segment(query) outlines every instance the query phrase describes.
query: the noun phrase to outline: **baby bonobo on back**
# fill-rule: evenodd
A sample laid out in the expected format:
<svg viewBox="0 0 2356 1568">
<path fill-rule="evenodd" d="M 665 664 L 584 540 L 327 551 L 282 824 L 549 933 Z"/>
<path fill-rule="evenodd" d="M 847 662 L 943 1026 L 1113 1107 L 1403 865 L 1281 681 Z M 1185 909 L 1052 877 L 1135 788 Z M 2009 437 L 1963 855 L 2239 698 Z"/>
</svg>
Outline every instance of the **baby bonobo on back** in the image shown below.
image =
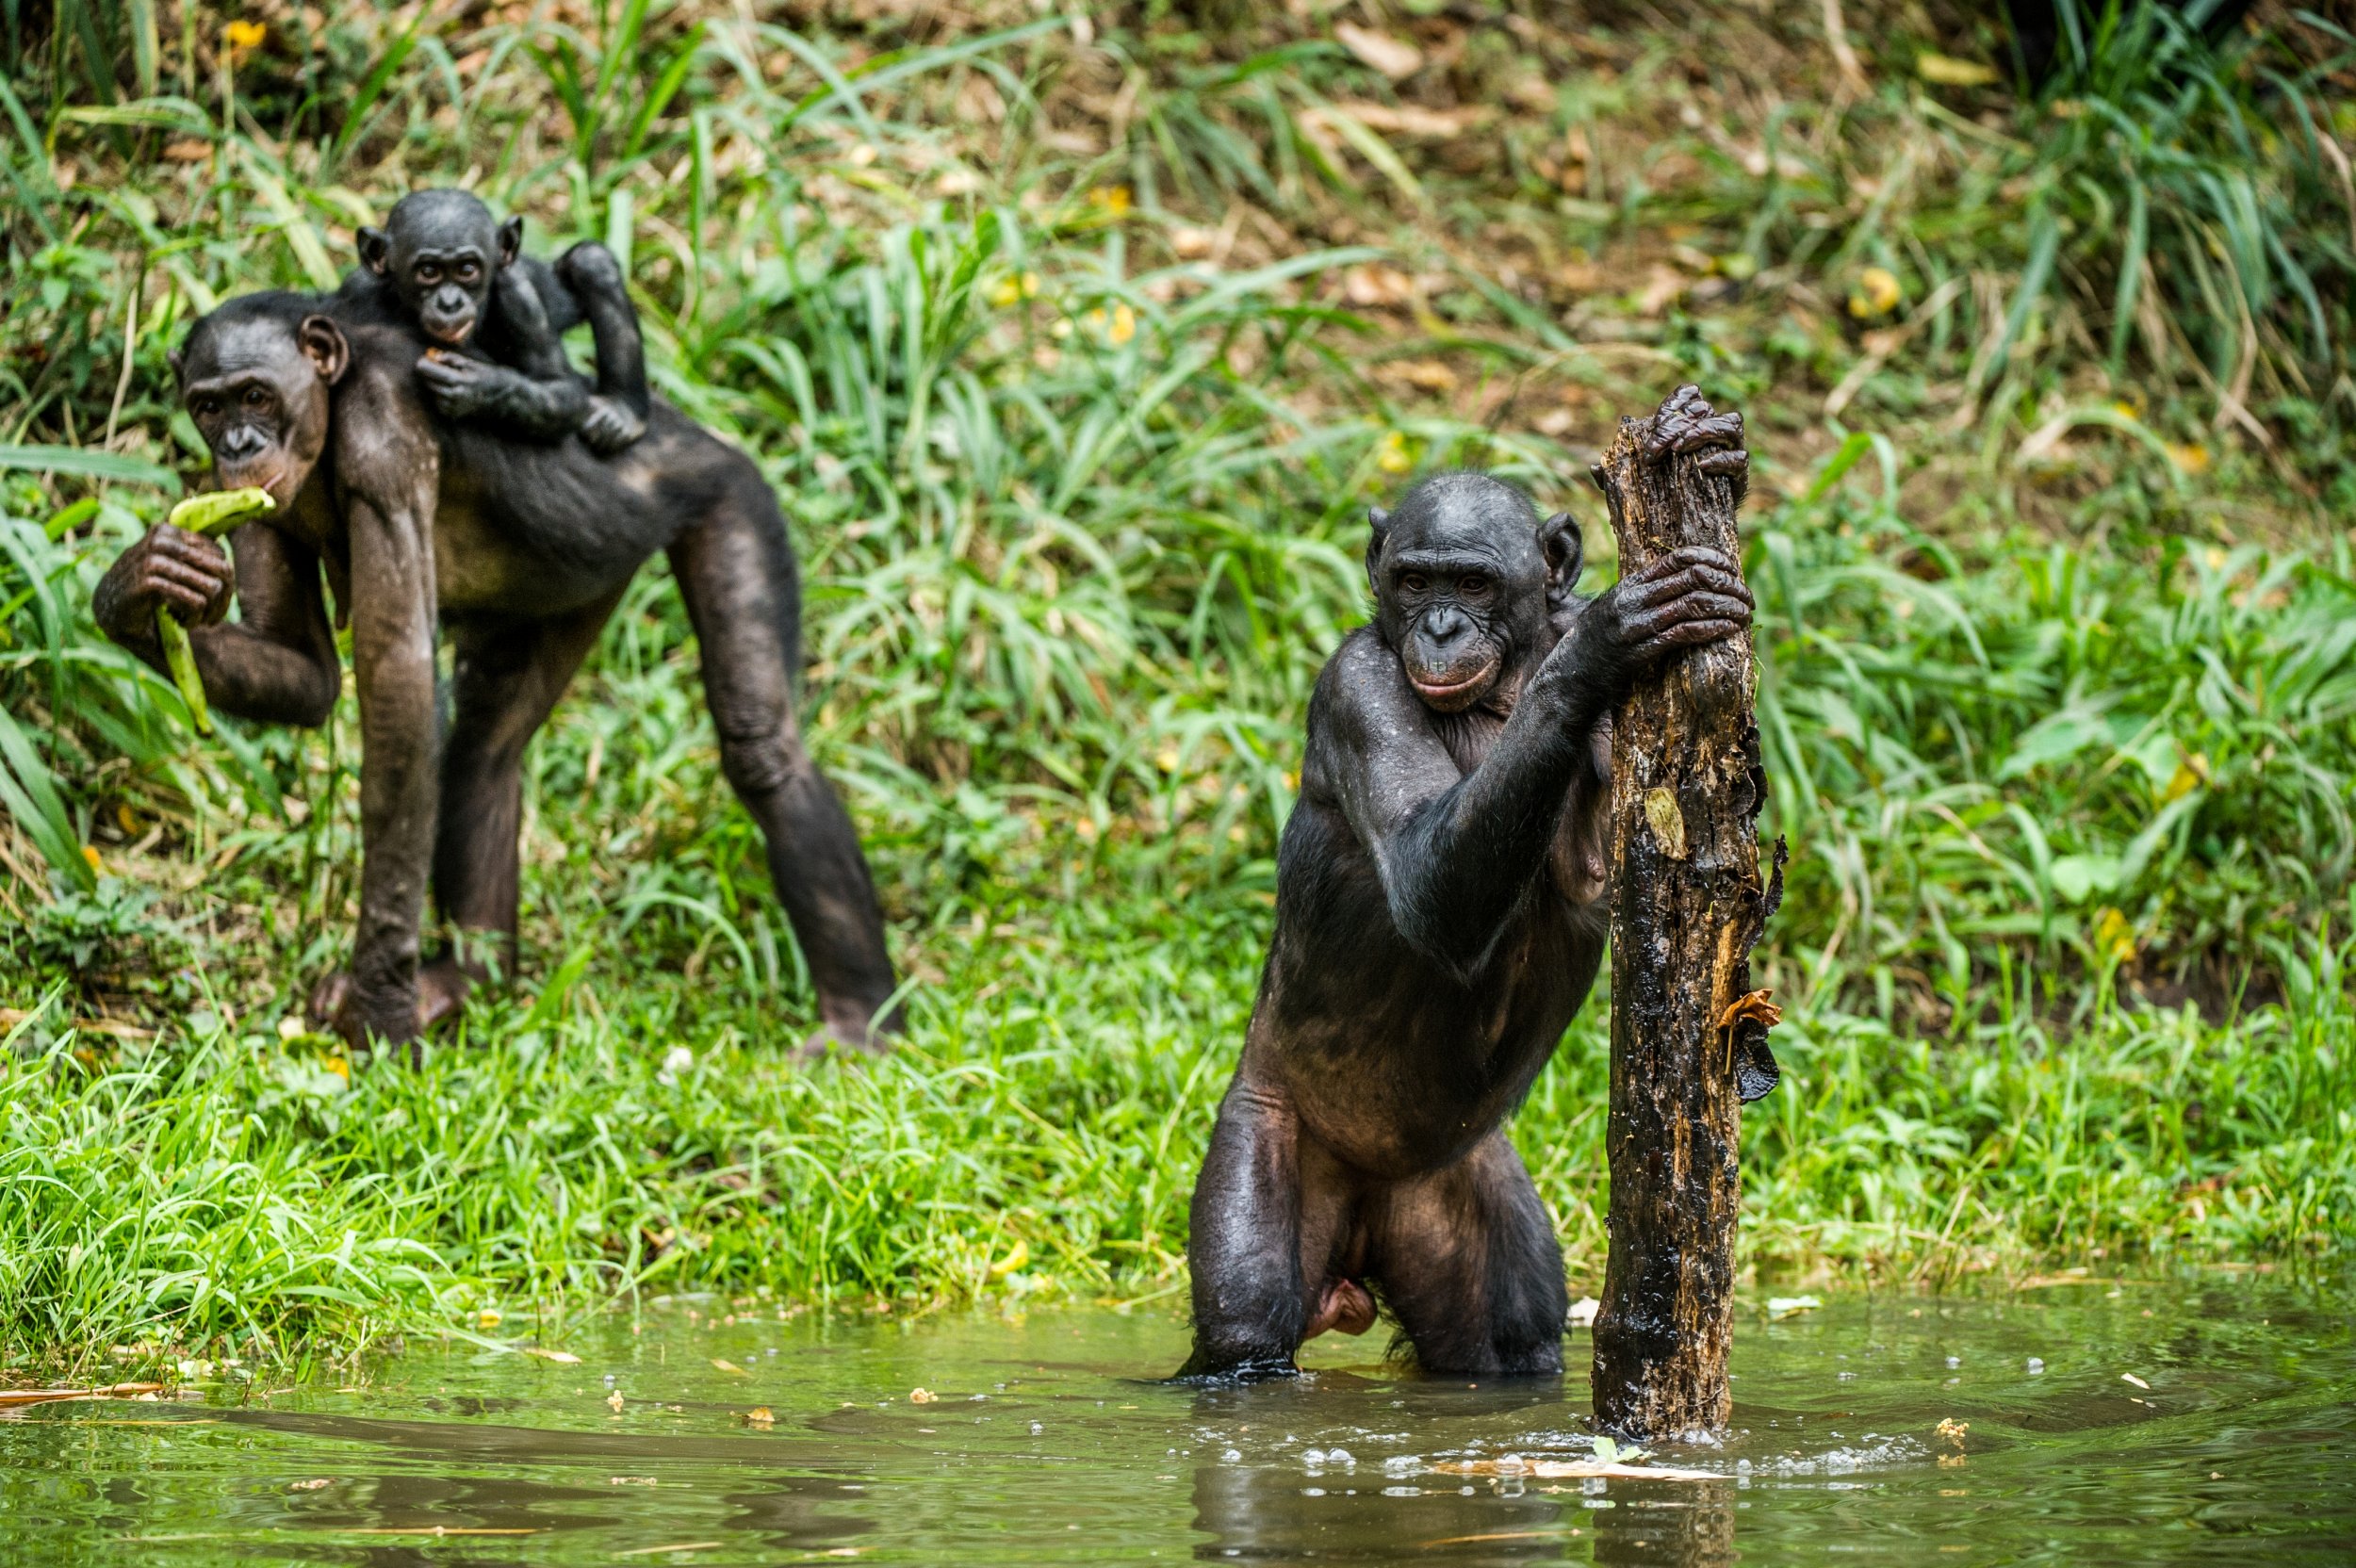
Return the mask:
<svg viewBox="0 0 2356 1568">
<path fill-rule="evenodd" d="M 1381 1298 L 1427 1371 L 1460 1374 L 1559 1374 L 1567 1306 L 1561 1248 L 1523 1164 L 1501 1132 L 1591 988 L 1608 934 L 1602 820 L 1609 801 L 1610 716 L 1637 677 L 1677 649 L 1735 635 L 1753 611 L 1736 564 L 1712 550 L 1683 548 L 1593 598 L 1578 596 L 1581 536 L 1567 514 L 1541 519 L 1520 491 L 1476 472 L 1428 478 L 1388 513 L 1373 510 L 1366 565 L 1378 611 L 1326 663 L 1310 704 L 1301 797 L 1281 839 L 1275 932 L 1239 1068 L 1222 1102 L 1190 1210 L 1195 1348 L 1182 1377 L 1254 1377 L 1291 1373 L 1300 1343 L 1329 1329 L 1364 1332 Z M 1653 456 L 1697 450 L 1710 472 L 1746 475 L 1739 415 L 1717 416 L 1689 389 L 1654 422 Z"/>
<path fill-rule="evenodd" d="M 553 265 L 521 254 L 522 218 L 499 222 L 477 197 L 456 188 L 415 191 L 395 204 L 383 230 L 363 226 L 356 235 L 363 264 L 340 289 L 344 318 L 415 327 L 434 344 L 417 368 L 441 413 L 456 418 L 488 418 L 513 433 L 554 441 L 577 432 L 594 451 L 606 456 L 636 441 L 645 432 L 648 400 L 640 332 L 619 267 L 607 248 L 589 240 L 575 245 Z M 597 390 L 588 391 L 562 349 L 562 334 L 586 319 L 597 335 Z M 485 373 L 485 362 L 521 372 L 522 380 Z"/>
</svg>

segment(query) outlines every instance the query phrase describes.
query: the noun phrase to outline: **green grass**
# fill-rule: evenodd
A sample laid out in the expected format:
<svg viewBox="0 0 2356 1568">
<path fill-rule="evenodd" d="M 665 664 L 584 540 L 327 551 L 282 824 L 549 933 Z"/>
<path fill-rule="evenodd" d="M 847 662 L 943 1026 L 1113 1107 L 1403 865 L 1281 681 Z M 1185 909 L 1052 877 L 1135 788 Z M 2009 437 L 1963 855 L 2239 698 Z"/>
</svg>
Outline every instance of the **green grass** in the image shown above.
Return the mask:
<svg viewBox="0 0 2356 1568">
<path fill-rule="evenodd" d="M 2348 938 L 2356 856 L 2356 558 L 2348 538 L 2350 243 L 2326 136 L 2348 139 L 2346 42 L 2295 21 L 2218 58 L 2131 28 L 2043 106 L 1916 78 L 1914 50 L 1990 51 L 1853 2 L 1870 90 L 1836 94 L 1814 23 L 1719 16 L 1691 38 L 1473 29 L 1447 67 L 1393 87 L 1308 23 L 1211 40 L 1157 8 L 1080 45 L 1062 21 L 744 29 L 732 7 L 617 5 L 434 37 L 365 8 L 232 55 L 163 38 L 154 83 L 127 52 L 107 100 L 69 37 L 10 75 L 0 197 L 0 1347 L 9 1362 L 85 1359 L 115 1343 L 339 1348 L 490 1304 L 579 1311 L 628 1292 L 709 1286 L 896 1304 L 1181 1286 L 1187 1188 L 1252 1000 L 1309 683 L 1364 603 L 1361 513 L 1421 466 L 1481 463 L 1582 513 L 1608 578 L 1609 541 L 1577 475 L 1611 425 L 1688 377 L 1750 414 L 1759 478 L 1747 524 L 1774 830 L 1792 841 L 1791 890 L 1759 957 L 1788 1011 L 1785 1086 L 1746 1119 L 1746 1252 L 1762 1270 L 1926 1275 L 2173 1250 L 2243 1258 L 2344 1249 L 2356 1210 Z M 392 194 L 468 172 L 546 247 L 594 233 L 629 256 L 663 394 L 756 454 L 793 513 L 810 578 L 810 729 L 875 860 L 916 1027 L 891 1062 L 798 1072 L 780 1054 L 810 1023 L 808 982 L 719 768 L 677 595 L 649 571 L 529 760 L 522 983 L 475 1007 L 418 1072 L 353 1063 L 282 1022 L 348 940 L 357 867 L 355 727 L 191 735 L 174 694 L 90 626 L 89 585 L 195 466 L 161 355 L 193 315 L 240 287 L 325 283 Z M 1603 999 L 1596 999 L 1515 1125 L 1583 1281 L 1601 1264 Z M 1438 57 L 1455 22 L 1386 22 Z M 150 10 L 87 5 L 102 41 Z M 1452 137 L 1399 113 L 1494 115 Z"/>
</svg>

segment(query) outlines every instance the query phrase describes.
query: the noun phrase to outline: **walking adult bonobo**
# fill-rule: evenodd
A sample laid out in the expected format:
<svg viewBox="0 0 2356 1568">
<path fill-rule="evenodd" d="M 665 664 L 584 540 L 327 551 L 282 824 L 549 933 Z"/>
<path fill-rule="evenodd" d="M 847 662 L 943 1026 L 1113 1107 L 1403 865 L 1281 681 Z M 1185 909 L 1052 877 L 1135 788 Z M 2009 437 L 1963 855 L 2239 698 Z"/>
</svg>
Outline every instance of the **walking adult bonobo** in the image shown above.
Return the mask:
<svg viewBox="0 0 2356 1568">
<path fill-rule="evenodd" d="M 220 483 L 267 487 L 281 510 L 234 534 L 235 566 L 213 543 L 159 524 L 112 565 L 97 590 L 95 613 L 110 636 L 159 665 L 153 626 L 159 604 L 192 621 L 195 661 L 213 706 L 252 719 L 309 726 L 325 720 L 341 677 L 319 583 L 324 564 L 350 615 L 363 732 L 361 911 L 349 979 L 315 998 L 347 1037 L 407 1040 L 459 1002 L 475 972 L 459 955 L 420 969 L 420 925 L 428 876 L 446 920 L 511 950 L 515 932 L 521 756 L 645 558 L 666 549 L 697 637 L 726 775 L 765 833 L 771 874 L 812 972 L 826 1026 L 842 1042 L 860 1045 L 894 987 L 872 882 L 846 812 L 804 752 L 792 708 L 799 655 L 796 563 L 774 498 L 753 464 L 660 402 L 642 439 L 605 461 L 576 442 L 529 442 L 429 415 L 416 371 L 424 341 L 399 326 L 341 326 L 317 297 L 272 292 L 238 298 L 195 323 L 178 366 L 184 400 L 212 451 Z M 436 725 L 436 618 L 455 645 L 451 718 Z M 234 589 L 244 618 L 222 623 Z"/>
<path fill-rule="evenodd" d="M 1499 1123 L 1525 1095 L 1591 987 L 1607 934 L 1602 817 L 1609 798 L 1609 716 L 1638 675 L 1678 648 L 1725 638 L 1747 624 L 1752 604 L 1734 563 L 1710 550 L 1682 549 L 1592 599 L 1577 596 L 1581 537 L 1567 514 L 1540 520 L 1522 493 L 1479 473 L 1450 472 L 1415 485 L 1391 513 L 1373 510 L 1366 564 L 1378 612 L 1325 665 L 1310 705 L 1301 798 L 1281 841 L 1275 932 L 1239 1068 L 1222 1104 L 1190 1208 L 1195 1348 L 1182 1377 L 1284 1375 L 1301 1341 L 1328 1329 L 1364 1332 L 1381 1295 L 1426 1370 L 1462 1374 L 1558 1373 L 1567 1305 L 1561 1252 L 1547 1216 Z M 1710 471 L 1746 476 L 1739 415 L 1717 416 L 1688 387 L 1658 418 L 1648 439 L 1654 456 L 1701 449 Z"/>
</svg>

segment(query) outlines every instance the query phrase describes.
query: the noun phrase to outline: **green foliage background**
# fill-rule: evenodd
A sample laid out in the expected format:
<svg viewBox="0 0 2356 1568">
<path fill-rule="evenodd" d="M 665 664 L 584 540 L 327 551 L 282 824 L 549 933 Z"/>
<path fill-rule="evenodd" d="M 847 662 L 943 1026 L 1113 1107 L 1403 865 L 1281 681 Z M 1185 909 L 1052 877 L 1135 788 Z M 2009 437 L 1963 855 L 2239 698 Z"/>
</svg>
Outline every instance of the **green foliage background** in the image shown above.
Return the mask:
<svg viewBox="0 0 2356 1568">
<path fill-rule="evenodd" d="M 191 9 L 143 0 L 58 0 L 49 31 L 10 25 L 0 192 L 0 1335 L 12 1358 L 74 1356 L 125 1340 L 346 1344 L 496 1298 L 575 1305 L 688 1282 L 852 1300 L 1178 1290 L 1192 1169 L 1251 1004 L 1309 683 L 1364 603 L 1361 512 L 1423 468 L 1483 465 L 1584 515 L 1600 580 L 1611 543 L 1580 474 L 1612 428 L 1685 379 L 1749 415 L 1758 475 L 1748 524 L 1772 812 L 1794 857 L 1763 968 L 1787 1004 L 1786 1086 L 1746 1120 L 1746 1249 L 1762 1269 L 1956 1272 L 2144 1249 L 2301 1256 L 2344 1246 L 2356 1202 L 2348 932 L 2356 727 L 2350 40 L 2323 17 L 2261 8 L 2262 30 L 2214 57 L 2151 9 L 2106 28 L 2042 100 L 1922 61 L 2002 59 L 1986 25 L 1938 5 L 1851 5 L 1866 82 L 1838 77 L 1816 19 L 1722 12 L 1671 39 L 1612 8 L 1317 5 L 1244 23 L 1161 2 L 1071 17 L 989 4 L 902 21 L 858 7 L 618 3 Z M 347 941 L 358 862 L 353 727 L 192 738 L 174 694 L 90 626 L 89 585 L 201 465 L 163 356 L 194 316 L 245 287 L 331 286 L 361 223 L 412 185 L 464 180 L 532 220 L 536 248 L 596 235 L 629 259 L 662 393 L 759 457 L 794 515 L 810 581 L 809 730 L 863 828 L 912 988 L 913 1035 L 888 1063 L 793 1069 L 809 991 L 702 715 L 692 641 L 666 577 L 647 572 L 529 760 L 525 972 L 411 1072 L 353 1063 L 287 1021 Z M 1603 998 L 1594 1003 L 1514 1127 L 1583 1280 L 1601 1263 Z M 1342 42 L 1341 24 L 1387 29 L 1420 63 L 1394 81 Z"/>
</svg>

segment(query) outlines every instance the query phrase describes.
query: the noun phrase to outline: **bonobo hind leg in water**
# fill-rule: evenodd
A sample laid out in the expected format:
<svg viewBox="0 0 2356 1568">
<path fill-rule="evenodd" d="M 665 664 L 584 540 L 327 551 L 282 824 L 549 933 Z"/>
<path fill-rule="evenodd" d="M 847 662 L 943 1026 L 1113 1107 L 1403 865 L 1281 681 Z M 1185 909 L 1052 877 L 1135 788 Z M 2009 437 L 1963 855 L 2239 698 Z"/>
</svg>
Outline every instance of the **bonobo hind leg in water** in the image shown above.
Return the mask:
<svg viewBox="0 0 2356 1568">
<path fill-rule="evenodd" d="M 437 422 L 419 400 L 416 368 L 424 342 L 405 329 L 343 326 L 312 297 L 266 293 L 235 300 L 195 324 L 179 365 L 184 401 L 213 452 L 221 483 L 269 488 L 280 510 L 234 534 L 235 565 L 214 543 L 160 524 L 114 563 L 98 587 L 94 612 L 107 634 L 161 668 L 154 617 L 161 605 L 189 620 L 196 664 L 214 707 L 250 719 L 316 726 L 334 708 L 341 675 L 319 585 L 322 565 L 351 612 L 363 743 L 361 913 L 351 968 L 321 994 L 329 1021 L 349 1037 L 407 1041 L 464 995 L 471 972 L 451 959 L 420 966 L 421 923 L 429 881 L 446 918 L 504 949 L 515 941 L 521 756 L 640 564 L 657 548 L 668 551 L 697 636 L 726 776 L 763 830 L 771 875 L 810 969 L 826 1034 L 855 1046 L 898 1025 L 878 905 L 848 816 L 805 751 L 794 714 L 799 595 L 794 557 L 774 498 L 754 465 L 663 404 L 654 405 L 646 436 L 607 461 L 573 443 L 519 442 L 495 430 Z M 450 725 L 436 723 L 434 660 L 440 631 L 457 645 Z M 234 591 L 244 618 L 222 621 Z"/>
<path fill-rule="evenodd" d="M 1560 1249 L 1546 1210 L 1500 1125 L 1541 1070 L 1595 979 L 1607 931 L 1602 821 L 1610 789 L 1609 716 L 1638 676 L 1676 650 L 1735 634 L 1753 610 L 1736 564 L 1710 550 L 1683 549 L 1590 599 L 1577 595 L 1582 542 L 1567 514 L 1541 520 L 1520 492 L 1481 474 L 1458 472 L 1423 481 L 1390 512 L 1373 511 L 1366 565 L 1378 615 L 1347 639 L 1321 673 L 1310 707 L 1301 798 L 1281 841 L 1275 932 L 1239 1068 L 1222 1103 L 1190 1212 L 1195 1348 L 1185 1376 L 1260 1376 L 1290 1372 L 1301 1340 L 1330 1328 L 1362 1332 L 1381 1298 L 1427 1370 L 1466 1374 L 1557 1374 L 1567 1303 Z M 1656 456 L 1700 449 L 1712 471 L 1746 474 L 1739 415 L 1717 416 L 1690 390 L 1650 432 Z"/>
</svg>

